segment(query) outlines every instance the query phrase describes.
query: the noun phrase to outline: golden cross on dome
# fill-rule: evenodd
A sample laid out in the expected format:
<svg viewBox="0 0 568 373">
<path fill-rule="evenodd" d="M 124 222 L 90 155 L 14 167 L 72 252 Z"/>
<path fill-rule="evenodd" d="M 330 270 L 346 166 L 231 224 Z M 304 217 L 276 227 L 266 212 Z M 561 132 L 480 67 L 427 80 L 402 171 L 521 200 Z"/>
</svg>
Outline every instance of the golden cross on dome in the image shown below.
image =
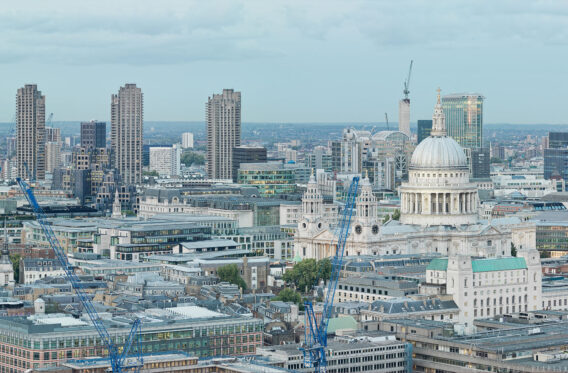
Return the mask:
<svg viewBox="0 0 568 373">
<path fill-rule="evenodd" d="M 441 89 L 438 87 L 437 91 L 436 89 L 437 93 L 437 103 L 439 104 L 441 103 L 440 99 L 440 95 Z"/>
</svg>

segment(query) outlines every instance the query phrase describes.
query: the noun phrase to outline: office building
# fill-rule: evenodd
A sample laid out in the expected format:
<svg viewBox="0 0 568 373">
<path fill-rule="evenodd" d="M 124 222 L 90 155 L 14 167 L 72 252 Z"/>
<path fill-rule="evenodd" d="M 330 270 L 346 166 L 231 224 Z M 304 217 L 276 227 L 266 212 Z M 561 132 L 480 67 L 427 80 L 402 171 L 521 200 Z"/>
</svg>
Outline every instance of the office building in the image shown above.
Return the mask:
<svg viewBox="0 0 568 373">
<path fill-rule="evenodd" d="M 233 148 L 239 146 L 241 141 L 241 92 L 236 92 L 232 89 L 224 89 L 222 94 L 213 94 L 208 100 L 206 107 L 207 143 L 207 168 L 209 177 L 215 179 L 233 179 Z"/>
<path fill-rule="evenodd" d="M 479 94 L 452 94 L 442 97 L 442 105 L 446 119 L 446 127 L 448 136 L 452 137 L 462 148 L 479 148 L 483 147 L 482 139 L 483 133 L 483 105 L 484 97 Z"/>
<path fill-rule="evenodd" d="M 81 147 L 88 149 L 99 148 L 106 148 L 106 123 L 93 120 L 89 122 L 81 122 Z"/>
<path fill-rule="evenodd" d="M 568 148 L 568 132 L 549 132 L 548 139 L 548 148 L 558 149 L 559 148 Z"/>
<path fill-rule="evenodd" d="M 43 180 L 45 176 L 45 98 L 35 84 L 28 84 L 18 90 L 16 100 L 17 159 L 17 168 L 18 176 L 26 179 L 31 178 L 37 180 Z"/>
<path fill-rule="evenodd" d="M 410 129 L 410 99 L 404 98 L 399 101 L 399 131 L 410 137 L 411 134 Z"/>
<path fill-rule="evenodd" d="M 467 155 L 469 159 L 471 178 L 474 179 L 485 179 L 490 178 L 490 148 L 472 148 L 470 149 L 465 149 Z"/>
<path fill-rule="evenodd" d="M 267 161 L 267 152 L 266 148 L 262 147 L 246 146 L 238 146 L 233 149 L 233 181 L 237 183 L 238 175 L 238 171 L 241 164 L 248 163 L 263 163 Z"/>
<path fill-rule="evenodd" d="M 160 177 L 168 176 L 178 176 L 181 172 L 180 162 L 181 154 L 181 149 L 176 145 L 169 147 L 150 147 L 150 153 L 149 170 L 157 172 Z"/>
<path fill-rule="evenodd" d="M 263 321 L 255 318 L 231 316 L 195 306 L 184 306 L 164 309 L 149 309 L 140 317 L 144 319 L 144 326 L 141 330 L 140 341 L 141 352 L 145 354 L 172 351 L 182 351 L 198 357 L 205 357 L 235 355 L 254 355 L 262 343 Z M 11 357 L 0 360 L 0 366 L 7 372 L 23 372 L 27 369 L 53 366 L 74 358 L 106 357 L 108 353 L 95 328 L 83 318 L 78 319 L 62 314 L 55 314 L 39 315 L 24 317 L 0 317 L 0 348 L 4 351 L 22 351 L 18 353 L 7 353 Z M 106 326 L 117 340 L 124 341 L 128 336 L 135 315 L 104 319 Z"/>
<path fill-rule="evenodd" d="M 417 123 L 417 142 L 418 144 L 423 140 L 428 137 L 429 137 L 432 129 L 432 120 L 418 120 Z"/>
<path fill-rule="evenodd" d="M 134 84 L 128 84 L 120 88 L 118 94 L 111 95 L 111 133 L 112 165 L 118 171 L 121 183 L 128 184 L 134 184 L 141 183 L 142 177 L 142 156 L 143 134 L 143 95 L 141 89 Z"/>
<path fill-rule="evenodd" d="M 559 178 L 564 180 L 568 180 L 568 132 L 550 132 L 548 136 L 548 147 L 544 149 L 544 178 L 546 179 Z"/>
<path fill-rule="evenodd" d="M 182 133 L 182 148 L 186 149 L 187 148 L 193 148 L 194 146 L 194 138 L 193 133 L 189 132 L 184 132 L 186 133 Z"/>
<path fill-rule="evenodd" d="M 283 163 L 277 162 L 270 162 L 268 163 L 249 163 L 241 164 L 238 174 L 238 183 L 257 188 L 261 196 L 268 197 L 272 197 L 285 194 L 295 194 L 296 186 L 295 169 L 286 167 Z"/>
<path fill-rule="evenodd" d="M 356 372 L 412 372 L 411 348 L 405 343 L 397 340 L 392 336 L 384 336 L 377 338 L 368 338 L 364 337 L 335 339 L 329 342 L 328 349 L 333 352 L 328 355 L 326 372 L 331 373 Z M 282 367 L 290 372 L 313 372 L 314 368 L 306 367 L 304 363 L 304 355 L 297 344 L 286 344 L 278 346 L 268 346 L 258 349 L 258 354 L 269 359 L 269 364 Z"/>
</svg>

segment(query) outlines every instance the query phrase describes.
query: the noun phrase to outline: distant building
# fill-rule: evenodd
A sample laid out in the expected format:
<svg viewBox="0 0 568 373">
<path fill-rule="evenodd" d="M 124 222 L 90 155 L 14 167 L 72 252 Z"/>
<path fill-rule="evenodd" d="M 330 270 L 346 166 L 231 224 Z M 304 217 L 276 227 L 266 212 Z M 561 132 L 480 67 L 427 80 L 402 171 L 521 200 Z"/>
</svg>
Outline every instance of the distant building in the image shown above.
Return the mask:
<svg viewBox="0 0 568 373">
<path fill-rule="evenodd" d="M 241 92 L 236 92 L 232 89 L 224 89 L 222 94 L 215 94 L 209 97 L 206 107 L 207 145 L 207 168 L 209 177 L 216 179 L 233 179 L 233 161 L 232 156 L 234 147 L 240 146 L 241 138 Z"/>
<path fill-rule="evenodd" d="M 244 146 L 238 146 L 233 149 L 233 169 L 232 173 L 234 182 L 237 182 L 238 176 L 238 171 L 241 164 L 248 163 L 263 163 L 267 161 L 267 152 L 266 148 L 262 147 Z"/>
<path fill-rule="evenodd" d="M 60 144 L 61 144 L 62 141 L 61 136 L 61 130 L 60 128 L 50 127 L 46 127 L 46 136 L 45 138 L 46 142 L 56 142 Z"/>
<path fill-rule="evenodd" d="M 16 99 L 16 119 L 17 141 L 17 167 L 18 177 L 29 179 L 43 180 L 45 177 L 46 166 L 45 153 L 45 98 L 35 84 L 27 84 L 22 88 L 18 89 Z"/>
<path fill-rule="evenodd" d="M 150 171 L 156 171 L 161 176 L 175 176 L 180 175 L 181 166 L 180 165 L 181 149 L 175 145 L 170 147 L 154 147 L 150 148 L 150 162 L 149 167 Z"/>
<path fill-rule="evenodd" d="M 490 148 L 473 148 L 471 149 L 466 149 L 466 155 L 468 156 L 469 160 L 471 177 L 474 179 L 489 178 L 490 176 Z"/>
<path fill-rule="evenodd" d="M 417 139 L 417 143 L 419 143 L 426 138 L 430 136 L 430 133 L 432 129 L 432 120 L 418 120 L 417 123 L 418 128 L 417 130 L 417 134 L 418 138 Z"/>
<path fill-rule="evenodd" d="M 141 89 L 134 84 L 128 84 L 120 88 L 118 94 L 111 95 L 111 133 L 112 165 L 118 171 L 120 178 L 120 182 L 127 184 L 137 184 L 142 182 L 142 156 L 143 134 L 143 95 Z"/>
<path fill-rule="evenodd" d="M 238 175 L 238 183 L 258 188 L 260 196 L 269 197 L 284 194 L 291 194 L 295 193 L 296 188 L 295 169 L 287 167 L 283 164 L 279 162 L 272 162 L 268 163 L 251 163 L 241 164 Z"/>
<path fill-rule="evenodd" d="M 60 152 L 61 144 L 60 142 L 53 142 L 49 141 L 51 142 L 46 142 L 45 148 L 46 158 L 46 172 L 53 173 L 54 169 L 60 166 L 61 160 Z"/>
<path fill-rule="evenodd" d="M 88 149 L 99 148 L 106 148 L 106 123 L 93 120 L 89 122 L 81 122 L 81 147 Z"/>
<path fill-rule="evenodd" d="M 193 133 L 189 132 L 184 132 L 186 133 L 182 133 L 182 148 L 193 148 L 194 146 L 194 138 Z"/>
<path fill-rule="evenodd" d="M 446 124 L 447 134 L 458 142 L 464 148 L 479 148 L 483 147 L 483 105 L 484 97 L 479 94 L 450 94 L 442 97 L 442 105 L 446 120 Z"/>
</svg>

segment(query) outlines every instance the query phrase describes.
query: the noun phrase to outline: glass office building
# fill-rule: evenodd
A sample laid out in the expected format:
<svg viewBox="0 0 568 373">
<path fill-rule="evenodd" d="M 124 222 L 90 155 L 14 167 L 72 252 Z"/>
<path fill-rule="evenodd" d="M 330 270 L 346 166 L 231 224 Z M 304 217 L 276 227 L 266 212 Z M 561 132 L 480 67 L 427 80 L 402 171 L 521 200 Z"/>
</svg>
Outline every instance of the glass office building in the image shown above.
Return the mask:
<svg viewBox="0 0 568 373">
<path fill-rule="evenodd" d="M 417 123 L 417 129 L 418 127 L 417 136 L 417 143 L 419 144 L 421 141 L 430 136 L 431 131 L 432 127 L 432 120 L 418 120 Z"/>
<path fill-rule="evenodd" d="M 238 177 L 238 183 L 258 188 L 260 196 L 267 197 L 272 197 L 280 195 L 296 193 L 296 172 L 292 167 L 287 167 L 283 164 L 278 162 L 270 162 L 268 163 L 251 163 L 241 164 Z"/>
<path fill-rule="evenodd" d="M 447 134 L 458 142 L 463 148 L 482 148 L 483 107 L 484 96 L 478 94 L 451 94 L 442 97 L 442 104 L 446 120 Z"/>
</svg>

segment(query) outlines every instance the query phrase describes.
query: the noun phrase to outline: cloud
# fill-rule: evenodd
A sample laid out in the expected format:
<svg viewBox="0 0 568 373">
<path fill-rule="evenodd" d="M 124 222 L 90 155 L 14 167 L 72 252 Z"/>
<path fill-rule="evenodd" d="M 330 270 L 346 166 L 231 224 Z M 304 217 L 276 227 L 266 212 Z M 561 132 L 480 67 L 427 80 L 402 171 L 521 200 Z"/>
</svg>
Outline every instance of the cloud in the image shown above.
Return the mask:
<svg viewBox="0 0 568 373">
<path fill-rule="evenodd" d="M 289 47 L 310 42 L 362 40 L 369 41 L 378 48 L 413 46 L 440 48 L 473 47 L 511 43 L 522 44 L 567 45 L 568 2 L 510 1 L 487 2 L 403 0 L 391 1 L 338 1 L 260 0 L 182 1 L 114 0 L 86 1 L 58 0 L 15 3 L 0 9 L 0 63 L 41 60 L 45 63 L 66 64 L 125 64 L 129 65 L 178 64 L 202 60 L 245 60 L 263 58 L 273 58 L 295 54 Z"/>
</svg>

